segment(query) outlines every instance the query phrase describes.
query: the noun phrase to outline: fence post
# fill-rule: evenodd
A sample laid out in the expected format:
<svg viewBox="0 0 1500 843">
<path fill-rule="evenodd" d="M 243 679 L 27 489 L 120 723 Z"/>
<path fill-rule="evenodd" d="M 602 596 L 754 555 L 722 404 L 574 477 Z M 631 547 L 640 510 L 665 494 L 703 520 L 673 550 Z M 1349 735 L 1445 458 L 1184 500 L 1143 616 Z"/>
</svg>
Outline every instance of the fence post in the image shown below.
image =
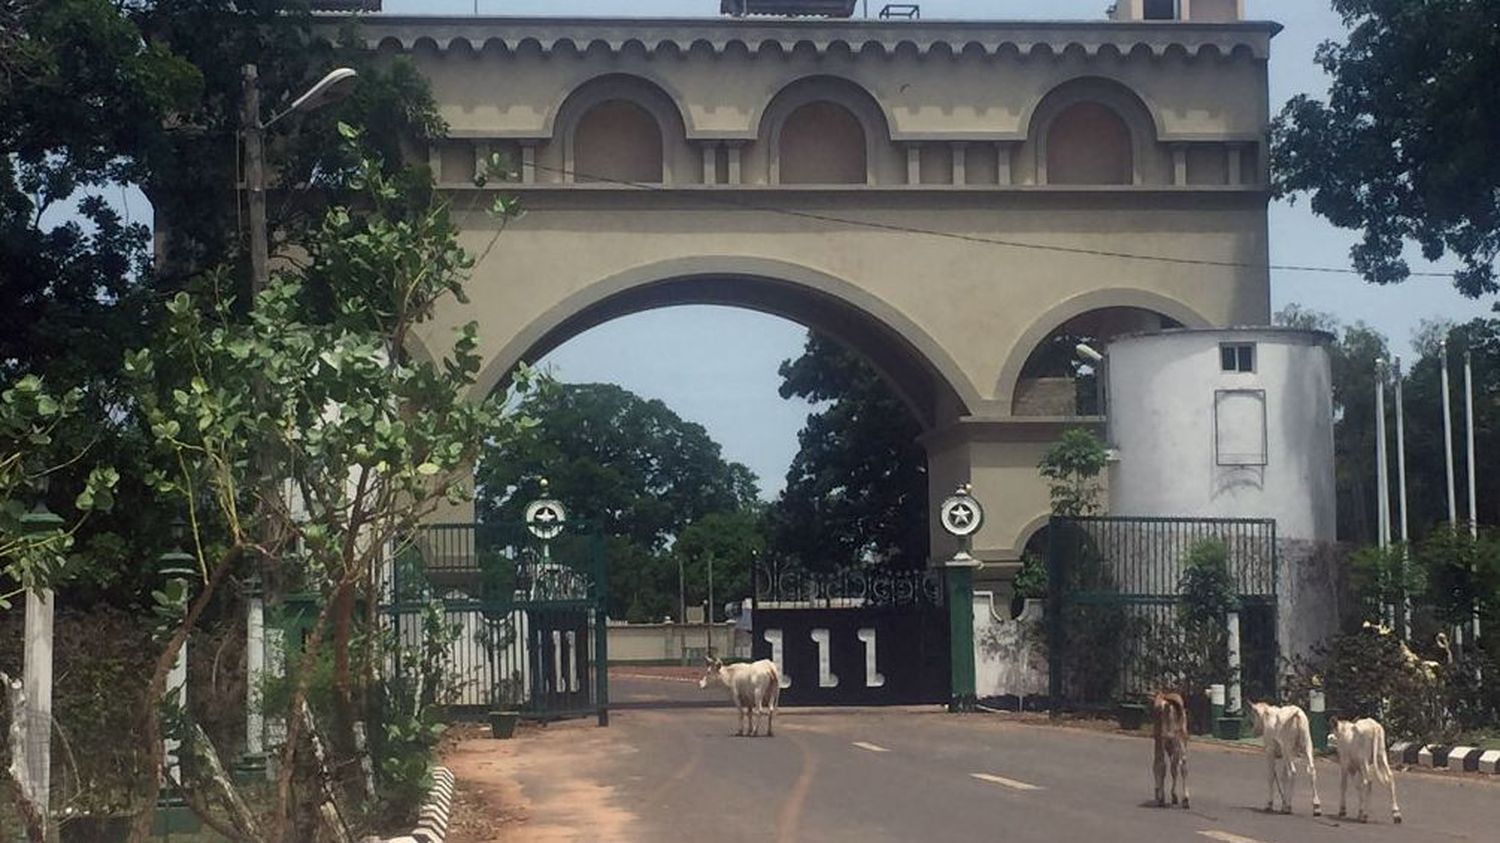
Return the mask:
<svg viewBox="0 0 1500 843">
<path fill-rule="evenodd" d="M 1227 612 L 1226 620 L 1228 637 L 1228 673 L 1226 709 L 1229 716 L 1237 717 L 1243 714 L 1241 657 L 1240 614 L 1236 611 Z"/>
<path fill-rule="evenodd" d="M 596 598 L 594 611 L 595 621 L 595 650 L 596 690 L 598 710 L 598 726 L 603 727 L 609 726 L 608 660 L 608 561 L 602 536 L 595 535 L 593 541 L 596 560 L 595 575 Z"/>
</svg>

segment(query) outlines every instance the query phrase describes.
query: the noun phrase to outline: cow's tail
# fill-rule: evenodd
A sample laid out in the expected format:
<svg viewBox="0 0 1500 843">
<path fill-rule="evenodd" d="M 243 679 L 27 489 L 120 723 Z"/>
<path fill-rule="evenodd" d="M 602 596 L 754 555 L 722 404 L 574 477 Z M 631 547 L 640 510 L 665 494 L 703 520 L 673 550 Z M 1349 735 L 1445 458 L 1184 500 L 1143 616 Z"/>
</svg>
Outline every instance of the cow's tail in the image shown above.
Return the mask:
<svg viewBox="0 0 1500 843">
<path fill-rule="evenodd" d="M 770 681 L 764 692 L 763 705 L 773 710 L 779 705 L 779 695 L 781 688 L 779 669 L 772 663 L 770 667 Z"/>
<path fill-rule="evenodd" d="M 1374 767 L 1378 779 L 1383 783 L 1388 783 L 1392 781 L 1393 775 L 1389 763 L 1385 730 L 1377 721 L 1370 745 L 1374 757 L 1370 760 Z"/>
</svg>

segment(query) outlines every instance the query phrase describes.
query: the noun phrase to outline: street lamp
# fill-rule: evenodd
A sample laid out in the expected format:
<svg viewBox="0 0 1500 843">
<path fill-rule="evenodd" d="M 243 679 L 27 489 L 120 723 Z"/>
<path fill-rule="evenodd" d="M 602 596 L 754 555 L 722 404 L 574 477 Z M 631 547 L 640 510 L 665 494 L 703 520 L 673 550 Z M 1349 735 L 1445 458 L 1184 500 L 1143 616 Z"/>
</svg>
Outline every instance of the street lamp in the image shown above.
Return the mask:
<svg viewBox="0 0 1500 843">
<path fill-rule="evenodd" d="M 290 114 L 311 112 L 347 96 L 357 75 L 355 70 L 345 67 L 335 68 L 294 100 L 289 107 L 261 122 L 257 65 L 247 63 L 243 68 L 243 105 L 241 123 L 245 152 L 245 179 L 248 197 L 251 256 L 251 300 L 266 288 L 269 280 L 269 254 L 265 188 L 264 136 L 268 128 Z M 247 654 L 246 749 L 240 765 L 241 775 L 247 778 L 259 777 L 265 770 L 263 740 L 264 723 L 257 686 L 264 667 L 264 598 L 259 578 L 253 574 L 247 582 L 246 640 Z M 257 460 L 266 497 L 276 494 L 266 456 L 262 453 Z M 264 384 L 257 381 L 258 392 L 264 389 Z"/>
<path fill-rule="evenodd" d="M 253 63 L 242 67 L 244 96 L 241 124 L 245 148 L 245 178 L 248 197 L 252 273 L 251 284 L 252 296 L 262 291 L 268 282 L 268 235 L 266 215 L 264 156 L 264 132 L 272 125 L 292 113 L 307 113 L 347 96 L 357 75 L 355 70 L 345 67 L 332 70 L 300 96 L 285 110 L 262 122 L 260 118 L 260 101 L 258 85 L 258 69 Z"/>
</svg>

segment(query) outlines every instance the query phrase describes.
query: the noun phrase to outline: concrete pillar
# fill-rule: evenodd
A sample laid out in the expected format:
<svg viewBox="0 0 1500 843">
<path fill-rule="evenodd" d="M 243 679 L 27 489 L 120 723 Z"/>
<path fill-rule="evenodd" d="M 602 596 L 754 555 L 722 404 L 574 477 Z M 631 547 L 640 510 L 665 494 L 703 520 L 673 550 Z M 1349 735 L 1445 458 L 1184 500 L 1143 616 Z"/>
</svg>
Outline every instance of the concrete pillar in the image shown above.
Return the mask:
<svg viewBox="0 0 1500 843">
<path fill-rule="evenodd" d="M 919 144 L 912 144 L 907 146 L 906 152 L 907 158 L 907 184 L 920 184 L 922 180 L 921 177 L 921 148 Z"/>
<path fill-rule="evenodd" d="M 1013 184 L 1012 161 L 1013 144 L 1006 142 L 996 143 L 997 157 L 997 184 L 1002 186 Z"/>
<path fill-rule="evenodd" d="M 741 147 L 737 144 L 731 144 L 727 146 L 728 164 L 728 183 L 732 185 L 738 185 L 742 183 L 742 166 Z"/>
<path fill-rule="evenodd" d="M 1243 712 L 1241 665 L 1240 617 L 1238 612 L 1229 612 L 1226 619 L 1228 638 L 1228 667 L 1226 708 L 1229 716 L 1241 716 Z"/>
<path fill-rule="evenodd" d="M 25 724 L 25 774 L 36 804 L 50 825 L 50 736 L 52 720 L 53 674 L 53 636 L 55 607 L 54 594 L 50 589 L 27 590 L 24 635 L 23 685 L 26 698 Z"/>
<path fill-rule="evenodd" d="M 967 146 L 963 143 L 954 143 L 952 147 L 952 156 L 953 166 L 952 181 L 954 185 L 967 185 L 966 160 Z"/>
<path fill-rule="evenodd" d="M 1329 726 L 1326 710 L 1326 701 L 1324 693 L 1317 689 L 1312 689 L 1309 693 L 1309 722 L 1313 746 L 1316 751 L 1321 752 L 1327 749 Z"/>
</svg>

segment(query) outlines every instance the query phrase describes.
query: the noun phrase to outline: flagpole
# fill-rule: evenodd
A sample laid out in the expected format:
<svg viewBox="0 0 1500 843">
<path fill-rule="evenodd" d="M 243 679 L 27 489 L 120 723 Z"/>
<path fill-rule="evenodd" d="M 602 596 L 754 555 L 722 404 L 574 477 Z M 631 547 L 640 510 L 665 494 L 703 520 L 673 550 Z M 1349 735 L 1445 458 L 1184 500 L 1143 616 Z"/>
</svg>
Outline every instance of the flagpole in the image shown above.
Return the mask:
<svg viewBox="0 0 1500 843">
<path fill-rule="evenodd" d="M 1472 370 L 1472 355 L 1470 349 L 1465 349 L 1464 356 L 1465 403 L 1466 411 L 1467 467 L 1468 493 L 1468 507 L 1471 537 L 1477 537 L 1478 518 L 1476 504 L 1475 449 L 1475 429 L 1473 403 Z M 1472 639 L 1476 646 L 1480 640 L 1481 622 L 1477 605 L 1473 607 L 1472 624 Z"/>
<path fill-rule="evenodd" d="M 1404 415 L 1403 374 L 1401 360 L 1399 356 L 1394 358 L 1397 465 L 1398 473 L 1400 536 L 1403 547 L 1403 574 L 1408 563 L 1409 541 L 1409 527 L 1405 453 L 1404 442 Z M 1402 633 L 1403 639 L 1408 640 L 1410 635 L 1412 606 L 1403 575 L 1403 618 Z"/>
<path fill-rule="evenodd" d="M 1377 517 L 1378 547 L 1384 549 L 1389 546 L 1391 536 L 1389 504 L 1389 486 L 1385 418 L 1385 389 L 1386 365 L 1383 359 L 1377 358 L 1375 362 L 1376 376 L 1376 409 Z"/>
<path fill-rule="evenodd" d="M 1444 427 L 1444 438 L 1448 504 L 1450 524 L 1456 527 L 1458 522 L 1454 473 L 1450 395 L 1449 362 L 1447 341 L 1445 337 L 1440 344 L 1441 378 Z"/>
</svg>

